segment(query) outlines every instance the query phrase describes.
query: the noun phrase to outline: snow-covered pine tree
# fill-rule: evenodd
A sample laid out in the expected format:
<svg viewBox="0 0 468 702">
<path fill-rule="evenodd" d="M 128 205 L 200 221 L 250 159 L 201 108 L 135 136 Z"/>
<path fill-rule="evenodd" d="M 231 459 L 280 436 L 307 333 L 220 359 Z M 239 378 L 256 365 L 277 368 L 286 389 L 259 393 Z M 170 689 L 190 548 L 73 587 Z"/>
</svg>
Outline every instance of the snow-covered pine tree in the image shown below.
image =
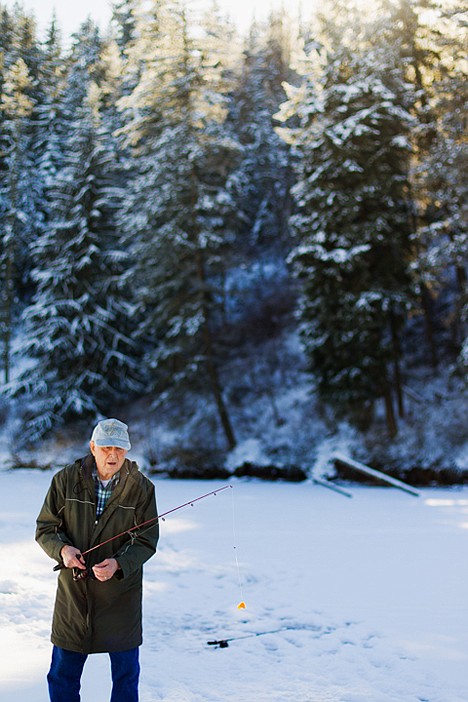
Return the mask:
<svg viewBox="0 0 468 702">
<path fill-rule="evenodd" d="M 289 187 L 291 178 L 288 149 L 275 131 L 273 116 L 285 98 L 283 82 L 290 79 L 289 62 L 289 28 L 285 27 L 286 23 L 285 14 L 272 14 L 266 27 L 253 23 L 247 39 L 237 88 L 233 95 L 230 119 L 232 119 L 233 128 L 243 148 L 243 158 L 236 175 L 238 183 L 236 197 L 239 225 L 239 246 L 246 251 L 272 249 L 284 252 L 288 231 Z"/>
<path fill-rule="evenodd" d="M 398 397 L 401 410 L 398 333 L 403 322 L 410 283 L 409 267 L 413 256 L 408 198 L 410 101 L 396 55 L 388 46 L 380 45 L 370 29 L 361 26 L 353 9 L 346 13 L 342 10 L 325 25 L 322 50 L 313 48 L 304 62 L 305 82 L 301 87 L 288 89 L 290 99 L 282 108 L 281 119 L 295 118 L 299 126 L 282 132 L 298 154 L 297 183 L 293 189 L 297 210 L 290 221 L 299 242 L 290 259 L 303 286 L 300 312 L 302 336 L 312 371 L 316 374 L 319 394 L 334 406 L 337 413 L 350 416 L 361 425 L 368 425 L 377 399 L 384 398 L 389 434 L 394 435 L 398 431 L 393 401 Z"/>
<path fill-rule="evenodd" d="M 0 205 L 3 224 L 0 237 L 0 330 L 2 341 L 2 354 L 4 381 L 7 385 L 10 380 L 11 346 L 15 305 L 23 272 L 21 263 L 32 228 L 33 216 L 30 197 L 33 173 L 30 161 L 28 131 L 33 102 L 28 92 L 32 85 L 27 66 L 22 58 L 19 58 L 5 70 L 0 101 L 0 108 L 2 115 L 2 147 L 0 191 Z"/>
<path fill-rule="evenodd" d="M 40 71 L 39 80 L 42 87 L 41 99 L 37 107 L 37 119 L 38 131 L 35 141 L 35 151 L 37 155 L 38 169 L 45 188 L 45 200 L 44 205 L 46 220 L 48 217 L 48 207 L 50 199 L 48 193 L 48 189 L 61 168 L 63 156 L 61 146 L 66 137 L 66 126 L 67 116 L 62 113 L 64 106 L 64 96 L 67 85 L 67 64 L 63 53 L 61 32 L 55 16 L 53 16 L 51 23 L 47 30 L 46 37 L 43 47 L 43 60 Z"/>
<path fill-rule="evenodd" d="M 112 7 L 112 25 L 114 29 L 115 38 L 121 54 L 123 58 L 133 39 L 136 23 L 136 15 L 139 3 L 138 0 L 115 0 Z"/>
<path fill-rule="evenodd" d="M 33 123 L 30 140 L 30 150 L 33 172 L 31 195 L 35 202 L 36 224 L 35 230 L 28 242 L 28 269 L 32 268 L 31 254 L 36 240 L 40 238 L 48 226 L 54 204 L 50 191 L 52 183 L 62 166 L 63 154 L 60 145 L 65 140 L 66 121 L 61 113 L 61 103 L 66 85 L 66 62 L 62 52 L 60 31 L 54 15 L 46 34 L 42 49 L 41 61 L 37 69 L 34 111 L 32 117 Z M 30 304 L 36 288 L 35 284 L 29 277 L 27 290 L 23 296 L 25 304 Z"/>
<path fill-rule="evenodd" d="M 421 125 L 416 134 L 418 148 L 413 173 L 417 203 L 416 224 L 419 254 L 415 269 L 424 309 L 431 311 L 445 332 L 439 335 L 438 354 L 434 348 L 433 360 L 448 352 L 451 359 L 458 353 L 465 369 L 468 363 L 467 324 L 467 281 L 468 239 L 467 232 L 468 210 L 466 115 L 468 102 L 466 56 L 466 29 L 468 22 L 468 11 L 465 3 L 458 0 L 448 0 L 442 5 L 427 0 L 422 7 L 417 4 L 418 16 L 414 18 L 415 8 L 406 7 L 407 3 L 401 0 L 402 9 L 406 10 L 402 17 L 413 16 L 413 51 L 406 51 L 410 75 L 416 83 L 420 100 L 416 106 L 422 114 Z M 425 11 L 426 23 L 421 20 L 421 10 Z"/>
<path fill-rule="evenodd" d="M 382 24 L 382 34 L 398 53 L 407 84 L 412 86 L 415 97 L 411 110 L 414 121 L 411 137 L 413 156 L 410 184 L 411 191 L 413 228 L 415 233 L 415 243 L 422 261 L 430 243 L 424 233 L 425 227 L 424 214 L 426 198 L 425 188 L 420 178 L 421 170 L 420 164 L 426 159 L 436 132 L 436 115 L 434 97 L 434 84 L 438 71 L 440 40 L 440 27 L 434 20 L 437 14 L 437 7 L 440 3 L 436 0 L 383 0 L 381 9 L 384 20 Z M 429 349 L 431 363 L 435 368 L 438 364 L 441 346 L 437 335 L 440 329 L 437 318 L 437 294 L 434 283 L 424 270 L 424 265 L 414 264 L 415 297 L 418 301 L 419 311 L 424 322 L 426 345 L 418 343 L 419 349 Z"/>
<path fill-rule="evenodd" d="M 31 410 L 32 417 L 25 427 L 24 438 L 29 441 L 41 436 L 61 421 L 86 415 L 106 414 L 115 402 L 136 388 L 137 371 L 133 343 L 128 334 L 132 307 L 124 284 L 125 256 L 119 248 L 115 219 L 121 195 L 113 180 L 114 165 L 113 154 L 106 149 L 99 120 L 94 104 L 91 75 L 99 75 L 99 66 L 92 64 L 99 59 L 99 35 L 95 26 L 88 22 L 76 36 L 68 82 L 60 113 L 67 119 L 66 128 L 67 138 L 60 146 L 63 157 L 62 167 L 51 180 L 50 195 L 54 204 L 46 232 L 34 243 L 32 250 L 35 266 L 33 274 L 37 289 L 33 302 L 24 312 L 26 335 L 24 353 L 34 358 L 36 363 L 20 376 L 13 389 L 16 395 L 26 391 L 32 401 Z"/>
<path fill-rule="evenodd" d="M 242 54 L 238 63 L 236 86 L 230 101 L 228 125 L 242 146 L 242 159 L 231 180 L 236 204 L 235 224 L 237 265 L 230 267 L 226 281 L 229 303 L 226 307 L 226 315 L 232 334 L 240 340 L 264 339 L 277 332 L 284 314 L 290 312 L 294 304 L 294 295 L 286 259 L 291 247 L 289 234 L 290 190 L 293 174 L 289 156 L 289 148 L 276 132 L 274 116 L 285 97 L 282 81 L 292 80 L 290 69 L 290 45 L 292 41 L 292 27 L 285 11 L 276 11 L 263 23 L 253 21 L 244 42 Z"/>
<path fill-rule="evenodd" d="M 117 150 L 122 140 L 117 139 L 116 133 L 123 125 L 122 115 L 117 104 L 123 93 L 123 61 L 117 43 L 113 40 L 108 40 L 103 47 L 100 57 L 100 74 L 99 81 L 93 84 L 95 108 L 101 116 L 102 125 L 108 133 L 108 148 Z M 120 158 L 116 150 L 115 157 Z"/>
<path fill-rule="evenodd" d="M 37 110 L 41 95 L 41 88 L 38 78 L 42 56 L 36 35 L 36 23 L 18 4 L 10 15 L 6 9 L 2 9 L 0 20 L 1 24 L 0 53 L 1 62 L 0 79 L 0 215 L 4 226 L 0 235 L 0 287 L 2 327 L 4 376 L 8 383 L 10 372 L 10 336 L 21 305 L 30 293 L 31 284 L 28 251 L 29 242 L 41 231 L 43 221 L 42 210 L 43 192 L 41 180 L 38 176 L 34 148 L 37 135 Z"/>
<path fill-rule="evenodd" d="M 208 36 L 201 25 L 195 39 L 183 3 L 176 0 L 154 0 L 147 14 L 141 14 L 136 33 L 137 39 L 130 51 L 129 70 L 137 64 L 140 68 L 140 79 L 134 91 L 120 103 L 129 116 L 126 131 L 128 142 L 132 146 L 137 171 L 128 196 L 123 221 L 135 263 L 132 276 L 136 284 L 136 298 L 140 302 L 143 321 L 139 332 L 147 347 L 147 363 L 151 371 L 153 391 L 171 393 L 177 388 L 186 391 L 196 388 L 211 391 L 228 445 L 235 446 L 235 437 L 224 398 L 219 368 L 223 352 L 220 336 L 223 269 L 222 256 L 229 247 L 230 226 L 233 202 L 227 186 L 229 175 L 238 159 L 238 145 L 225 135 L 227 77 L 221 56 L 212 55 L 213 33 Z"/>
<path fill-rule="evenodd" d="M 445 39 L 441 48 L 442 77 L 437 86 L 439 114 L 437 134 L 429 156 L 428 185 L 432 207 L 438 212 L 431 226 L 436 235 L 432 252 L 439 253 L 443 259 L 448 256 L 447 273 L 452 275 L 455 282 L 451 314 L 446 321 L 452 329 L 452 339 L 462 374 L 468 371 L 468 167 L 467 113 L 468 109 L 468 72 L 466 58 L 466 29 L 468 25 L 468 7 L 460 0 L 445 3 L 443 16 L 445 31 L 441 34 Z M 442 230 L 447 245 L 439 239 Z"/>
</svg>

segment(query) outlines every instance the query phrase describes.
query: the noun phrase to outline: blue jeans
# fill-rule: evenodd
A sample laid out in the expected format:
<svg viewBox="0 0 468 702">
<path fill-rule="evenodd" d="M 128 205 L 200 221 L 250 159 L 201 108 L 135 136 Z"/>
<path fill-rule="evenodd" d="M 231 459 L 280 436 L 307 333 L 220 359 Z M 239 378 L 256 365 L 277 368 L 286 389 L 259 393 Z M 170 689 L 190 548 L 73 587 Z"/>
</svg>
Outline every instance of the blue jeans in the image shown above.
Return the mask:
<svg viewBox="0 0 468 702">
<path fill-rule="evenodd" d="M 81 675 L 87 658 L 86 654 L 70 651 L 54 646 L 53 649 L 51 666 L 47 677 L 51 702 L 80 702 Z M 109 653 L 111 665 L 112 685 L 111 702 L 138 702 L 138 685 L 140 668 L 139 663 L 139 647 L 126 651 Z"/>
</svg>

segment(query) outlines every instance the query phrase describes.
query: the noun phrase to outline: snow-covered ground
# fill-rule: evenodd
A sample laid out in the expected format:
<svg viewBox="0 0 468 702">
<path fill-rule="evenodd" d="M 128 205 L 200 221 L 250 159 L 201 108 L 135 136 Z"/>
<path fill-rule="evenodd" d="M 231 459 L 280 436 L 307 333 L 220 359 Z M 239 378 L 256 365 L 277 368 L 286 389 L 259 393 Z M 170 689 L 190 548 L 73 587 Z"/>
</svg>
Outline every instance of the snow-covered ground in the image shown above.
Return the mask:
<svg viewBox="0 0 468 702">
<path fill-rule="evenodd" d="M 146 565 L 144 613 L 145 641 L 142 650 L 141 702 L 466 702 L 468 698 L 468 619 L 467 594 L 468 489 L 424 489 L 418 499 L 393 489 L 350 487 L 352 500 L 312 484 L 279 484 L 233 481 L 233 487 L 174 514 L 163 523 L 159 553 Z M 56 581 L 51 562 L 33 541 L 35 521 L 52 473 L 27 470 L 0 472 L 0 549 L 2 568 L 0 579 L 0 702 L 48 702 L 45 679 L 50 657 L 49 629 Z M 158 480 L 157 490 L 160 512 L 219 487 L 220 483 Z M 108 656 L 90 656 L 83 677 L 83 702 L 104 702 L 109 696 Z M 233 638 L 225 649 L 207 645 L 207 641 Z M 236 608 L 243 599 L 247 609 Z"/>
</svg>

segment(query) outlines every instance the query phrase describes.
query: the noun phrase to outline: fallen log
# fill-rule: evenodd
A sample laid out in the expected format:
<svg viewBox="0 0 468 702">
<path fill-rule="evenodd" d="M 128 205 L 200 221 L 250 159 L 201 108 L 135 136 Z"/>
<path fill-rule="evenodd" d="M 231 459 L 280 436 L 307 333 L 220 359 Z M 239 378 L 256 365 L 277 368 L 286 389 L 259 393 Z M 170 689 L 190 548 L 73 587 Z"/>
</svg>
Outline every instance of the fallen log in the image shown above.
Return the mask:
<svg viewBox="0 0 468 702">
<path fill-rule="evenodd" d="M 414 496 L 419 496 L 419 493 L 411 486 L 378 470 L 372 468 L 360 462 L 342 455 L 338 453 L 333 455 L 335 460 L 352 469 L 373 477 L 389 484 L 396 488 L 413 495 Z"/>
<path fill-rule="evenodd" d="M 339 487 L 332 484 L 328 481 L 313 477 L 312 476 L 312 481 L 317 484 L 350 498 L 354 497 L 352 494 Z"/>
</svg>

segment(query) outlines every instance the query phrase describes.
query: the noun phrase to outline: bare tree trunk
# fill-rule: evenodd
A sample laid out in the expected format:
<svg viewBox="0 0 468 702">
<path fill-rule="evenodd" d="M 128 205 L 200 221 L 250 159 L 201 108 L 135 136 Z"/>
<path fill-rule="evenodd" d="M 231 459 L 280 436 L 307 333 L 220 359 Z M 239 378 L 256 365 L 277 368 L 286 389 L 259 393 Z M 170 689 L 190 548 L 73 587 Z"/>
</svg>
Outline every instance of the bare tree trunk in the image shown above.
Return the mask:
<svg viewBox="0 0 468 702">
<path fill-rule="evenodd" d="M 456 304 L 454 326 L 454 337 L 457 348 L 460 348 L 464 341 L 465 332 L 463 328 L 463 308 L 467 293 L 467 277 L 466 270 L 457 264 L 456 269 L 456 276 L 459 289 L 459 295 Z"/>
<path fill-rule="evenodd" d="M 396 436 L 398 432 L 398 430 L 393 404 L 392 391 L 389 383 L 387 385 L 384 396 L 385 405 L 386 413 L 386 419 L 389 436 L 392 438 Z"/>
<path fill-rule="evenodd" d="M 455 348 L 459 349 L 463 343 L 464 339 L 462 312 L 467 293 L 467 275 L 466 271 L 461 264 L 454 262 L 455 272 L 458 290 L 458 294 L 454 303 L 454 310 L 451 323 L 453 343 Z M 453 233 L 449 231 L 448 236 L 452 243 L 454 239 Z"/>
<path fill-rule="evenodd" d="M 384 370 L 385 376 L 383 379 L 382 388 L 383 397 L 385 405 L 386 421 L 388 433 L 391 439 L 398 434 L 398 426 L 394 406 L 394 397 L 392 384 L 388 370 Z"/>
<path fill-rule="evenodd" d="M 393 370 L 397 400 L 399 417 L 402 418 L 405 416 L 405 412 L 402 387 L 403 387 L 400 363 L 401 353 L 401 346 L 397 326 L 397 320 L 393 309 L 390 313 L 390 323 L 392 339 L 393 355 Z"/>
<path fill-rule="evenodd" d="M 222 427 L 230 450 L 234 449 L 237 443 L 235 437 L 230 419 L 224 399 L 219 378 L 219 373 L 212 357 L 208 354 L 212 353 L 208 351 L 206 365 L 213 395 L 217 408 Z M 210 349 L 211 346 L 211 338 L 205 341 Z M 207 330 L 207 337 L 211 337 L 211 332 Z"/>
<path fill-rule="evenodd" d="M 1 324 L 3 340 L 3 361 L 4 383 L 8 384 L 10 380 L 11 333 L 12 321 L 13 290 L 14 288 L 13 275 L 13 247 L 11 242 L 9 242 L 5 254 L 5 277 L 3 283 L 3 289 L 1 297 L 2 307 L 2 315 Z"/>
<path fill-rule="evenodd" d="M 211 330 L 209 324 L 209 294 L 207 290 L 204 262 L 202 252 L 199 248 L 196 255 L 198 277 L 200 282 L 202 298 L 203 318 L 203 334 L 205 357 L 205 364 L 212 392 L 215 402 L 222 427 L 230 450 L 236 447 L 236 441 L 229 415 L 224 399 L 213 347 L 213 340 Z"/>
<path fill-rule="evenodd" d="M 3 359 L 4 381 L 6 385 L 10 382 L 11 337 L 13 320 L 13 306 L 15 291 L 15 282 L 14 278 L 15 264 L 16 226 L 17 181 L 14 167 L 10 176 L 10 212 L 7 218 L 7 232 L 5 236 L 4 261 L 3 267 L 4 271 L 3 285 L 0 299 L 1 307 L 1 312 L 0 327 L 3 338 Z M 16 143 L 15 146 L 14 156 L 16 156 Z"/>
<path fill-rule="evenodd" d="M 431 363 L 432 367 L 436 369 L 438 365 L 438 358 L 434 336 L 434 328 L 432 314 L 432 307 L 430 294 L 424 283 L 421 283 L 421 300 L 424 313 L 425 331 L 430 353 Z"/>
</svg>

